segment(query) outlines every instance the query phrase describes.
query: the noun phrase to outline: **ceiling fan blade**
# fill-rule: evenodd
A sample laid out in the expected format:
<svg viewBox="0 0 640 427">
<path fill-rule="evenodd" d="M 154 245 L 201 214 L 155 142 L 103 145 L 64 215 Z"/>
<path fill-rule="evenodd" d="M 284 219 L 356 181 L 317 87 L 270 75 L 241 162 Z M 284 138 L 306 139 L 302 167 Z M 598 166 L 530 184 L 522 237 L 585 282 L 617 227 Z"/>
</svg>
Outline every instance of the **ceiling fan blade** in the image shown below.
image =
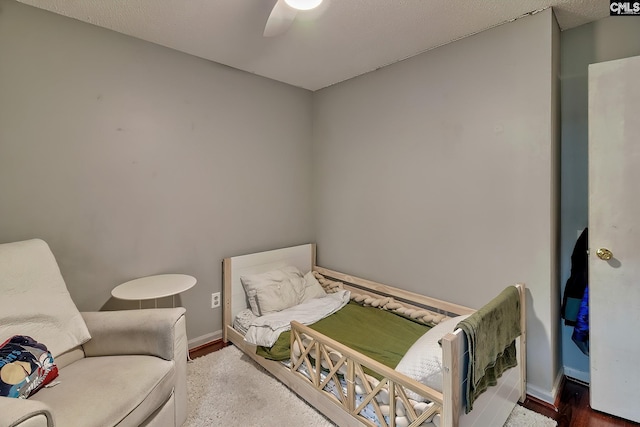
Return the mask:
<svg viewBox="0 0 640 427">
<path fill-rule="evenodd" d="M 297 11 L 286 4 L 284 0 L 278 0 L 273 8 L 269 17 L 266 23 L 263 35 L 266 37 L 272 37 L 284 33 L 292 24 L 297 14 Z"/>
</svg>

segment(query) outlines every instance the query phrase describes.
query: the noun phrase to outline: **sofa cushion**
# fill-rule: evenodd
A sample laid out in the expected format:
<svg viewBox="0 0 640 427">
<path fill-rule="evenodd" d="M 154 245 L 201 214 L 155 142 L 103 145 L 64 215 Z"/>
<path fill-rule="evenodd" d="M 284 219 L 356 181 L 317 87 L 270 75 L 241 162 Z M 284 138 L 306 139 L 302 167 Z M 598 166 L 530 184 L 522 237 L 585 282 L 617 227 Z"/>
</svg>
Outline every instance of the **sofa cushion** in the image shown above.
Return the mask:
<svg viewBox="0 0 640 427">
<path fill-rule="evenodd" d="M 54 358 L 90 339 L 90 335 L 83 319 L 71 298 L 56 261 L 47 243 L 39 239 L 34 239 L 19 242 L 0 244 L 0 319 L 0 340 L 16 335 L 27 335 L 38 341 L 46 344 Z"/>
<path fill-rule="evenodd" d="M 89 357 L 77 361 L 60 370 L 58 379 L 61 383 L 54 387 L 43 389 L 31 398 L 42 402 L 53 408 L 56 425 L 65 426 L 103 427 L 116 425 L 119 427 L 138 426 L 171 397 L 175 381 L 175 371 L 174 362 L 151 356 L 130 356 L 119 356 Z"/>
</svg>

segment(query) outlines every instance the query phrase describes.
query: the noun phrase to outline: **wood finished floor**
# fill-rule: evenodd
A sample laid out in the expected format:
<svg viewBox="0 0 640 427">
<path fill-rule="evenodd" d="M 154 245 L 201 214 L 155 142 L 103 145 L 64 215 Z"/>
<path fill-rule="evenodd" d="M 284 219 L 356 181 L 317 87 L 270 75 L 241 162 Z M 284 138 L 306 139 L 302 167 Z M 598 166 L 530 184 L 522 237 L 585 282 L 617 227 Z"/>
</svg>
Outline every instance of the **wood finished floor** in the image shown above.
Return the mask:
<svg viewBox="0 0 640 427">
<path fill-rule="evenodd" d="M 557 412 L 551 405 L 543 404 L 533 399 L 527 398 L 522 406 L 549 417 L 557 421 L 559 427 L 635 427 L 640 426 L 640 424 L 629 421 L 599 412 L 592 409 L 589 404 L 589 389 L 586 385 L 567 379 L 564 383 L 557 407 Z"/>
<path fill-rule="evenodd" d="M 551 405 L 536 400 L 528 397 L 522 405 L 522 406 L 551 418 L 557 421 L 559 427 L 640 427 L 640 424 L 625 420 L 592 410 L 589 404 L 589 387 L 571 380 L 565 380 L 559 400 L 557 404 L 557 410 Z M 194 349 L 189 352 L 191 359 L 197 358 L 218 350 L 226 346 L 221 340 Z"/>
</svg>

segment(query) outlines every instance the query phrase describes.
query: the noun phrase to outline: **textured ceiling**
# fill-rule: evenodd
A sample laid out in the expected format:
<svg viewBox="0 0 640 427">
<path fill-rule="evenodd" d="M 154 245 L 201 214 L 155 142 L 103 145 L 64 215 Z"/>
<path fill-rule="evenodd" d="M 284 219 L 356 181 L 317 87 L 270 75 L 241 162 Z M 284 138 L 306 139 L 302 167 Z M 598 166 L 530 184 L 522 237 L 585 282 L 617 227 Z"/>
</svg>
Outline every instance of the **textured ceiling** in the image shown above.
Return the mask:
<svg viewBox="0 0 640 427">
<path fill-rule="evenodd" d="M 553 6 L 561 29 L 565 30 L 608 16 L 608 2 L 601 0 L 327 0 L 316 10 L 299 13 L 290 29 L 286 33 L 270 38 L 263 37 L 264 26 L 276 0 L 18 0 L 24 3 L 93 24 L 232 67 L 310 90 L 320 89 L 517 18 Z"/>
</svg>

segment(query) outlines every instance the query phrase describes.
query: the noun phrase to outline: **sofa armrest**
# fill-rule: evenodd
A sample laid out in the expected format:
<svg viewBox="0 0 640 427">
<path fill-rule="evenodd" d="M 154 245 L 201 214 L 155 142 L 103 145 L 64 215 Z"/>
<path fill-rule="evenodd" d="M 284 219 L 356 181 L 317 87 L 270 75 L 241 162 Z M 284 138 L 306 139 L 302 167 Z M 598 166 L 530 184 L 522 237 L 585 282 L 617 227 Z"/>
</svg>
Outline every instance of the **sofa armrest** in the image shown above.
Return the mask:
<svg viewBox="0 0 640 427">
<path fill-rule="evenodd" d="M 83 345 L 86 357 L 118 355 L 152 355 L 168 360 L 174 360 L 175 354 L 180 351 L 174 346 L 182 345 L 186 346 L 186 333 L 184 329 L 185 322 L 178 323 L 185 315 L 185 308 L 171 308 L 93 312 L 83 312 L 82 314 L 92 338 Z"/>
<path fill-rule="evenodd" d="M 13 398 L 0 397 L 0 427 L 53 427 L 54 425 L 52 414 L 48 406 L 41 402 L 34 400 L 29 400 Z"/>
<path fill-rule="evenodd" d="M 175 361 L 176 375 L 174 390 L 175 408 L 175 426 L 182 426 L 187 417 L 187 368 L 188 346 L 186 332 L 186 322 L 185 309 L 181 307 L 154 309 L 95 312 L 87 312 L 81 313 L 84 319 L 92 338 L 82 346 L 86 357 L 121 355 L 151 355 Z"/>
</svg>

